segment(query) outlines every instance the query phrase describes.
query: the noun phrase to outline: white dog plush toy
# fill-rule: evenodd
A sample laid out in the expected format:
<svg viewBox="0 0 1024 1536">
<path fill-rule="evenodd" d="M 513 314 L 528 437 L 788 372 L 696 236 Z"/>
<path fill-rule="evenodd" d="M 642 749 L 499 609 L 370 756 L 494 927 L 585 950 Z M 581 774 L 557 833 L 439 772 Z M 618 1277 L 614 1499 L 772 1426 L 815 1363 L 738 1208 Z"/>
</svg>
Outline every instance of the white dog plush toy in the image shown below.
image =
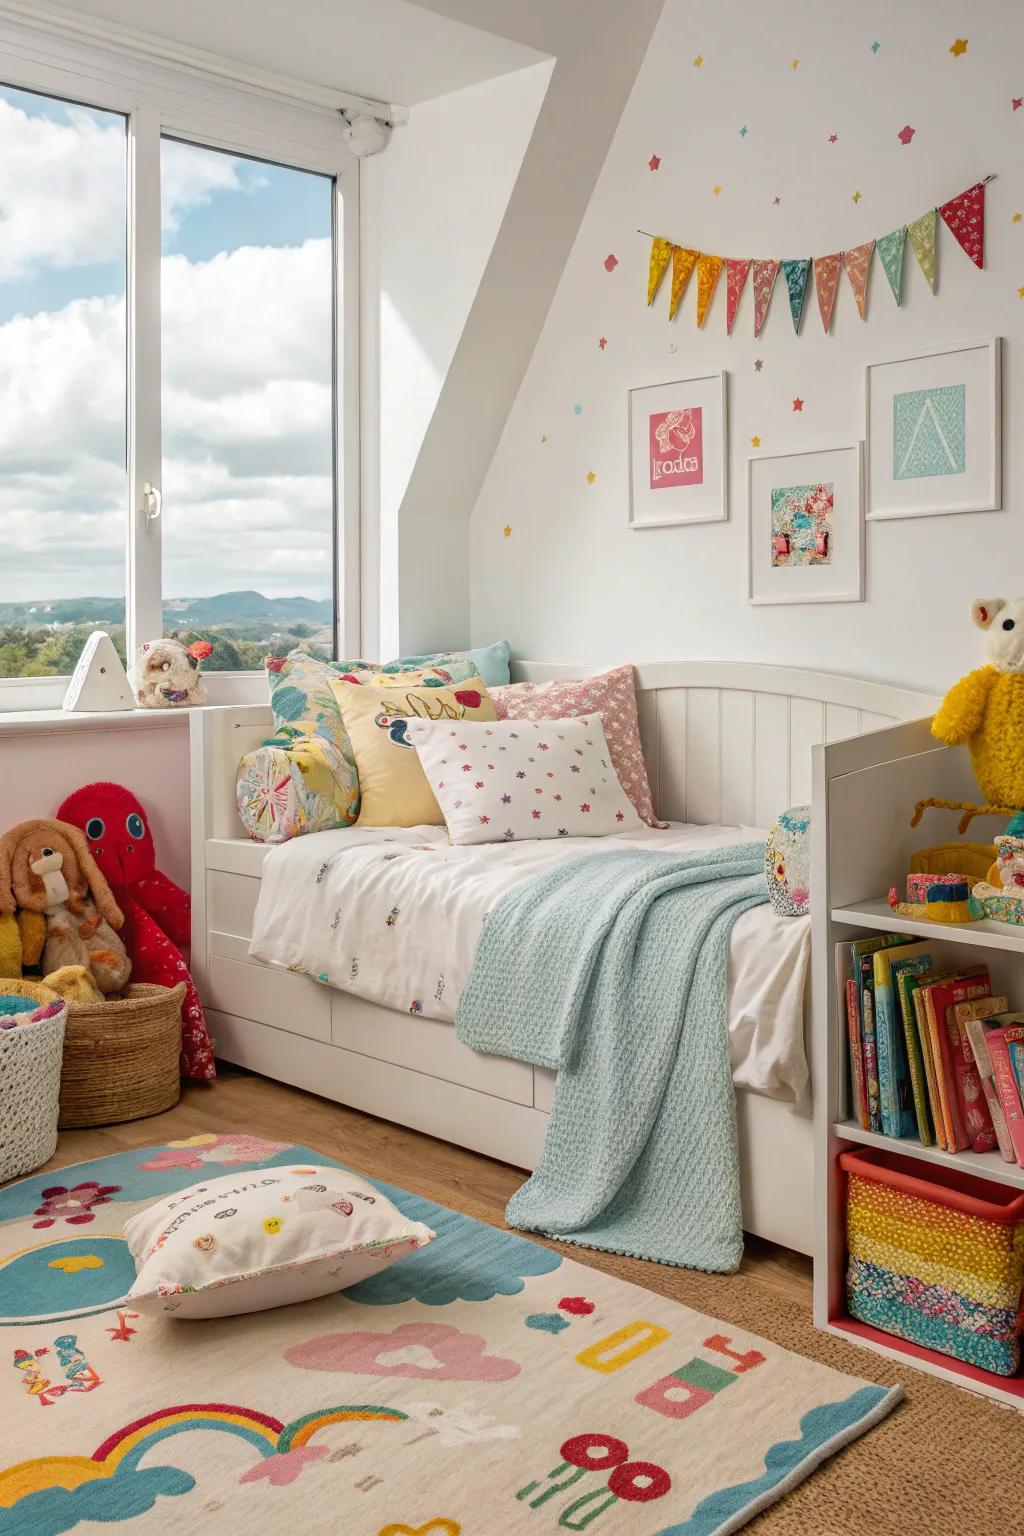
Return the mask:
<svg viewBox="0 0 1024 1536">
<path fill-rule="evenodd" d="M 139 649 L 130 673 L 130 681 L 136 700 L 141 707 L 152 708 L 186 707 L 204 704 L 208 699 L 200 669 L 201 663 L 211 654 L 213 647 L 209 641 L 198 641 L 186 648 L 180 640 L 162 639 L 143 643 Z"/>
</svg>

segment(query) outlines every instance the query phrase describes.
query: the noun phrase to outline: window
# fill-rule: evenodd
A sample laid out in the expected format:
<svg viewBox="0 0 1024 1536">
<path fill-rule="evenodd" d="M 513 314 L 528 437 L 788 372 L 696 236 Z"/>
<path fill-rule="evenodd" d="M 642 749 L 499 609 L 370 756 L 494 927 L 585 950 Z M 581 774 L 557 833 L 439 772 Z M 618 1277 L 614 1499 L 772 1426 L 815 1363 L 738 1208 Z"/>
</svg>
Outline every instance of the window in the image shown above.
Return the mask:
<svg viewBox="0 0 1024 1536">
<path fill-rule="evenodd" d="M 44 62 L 37 49 L 7 48 L 15 23 L 0 23 L 0 222 L 0 709 L 58 702 L 87 635 L 97 626 L 110 632 L 122 656 L 160 633 L 213 642 L 209 673 L 256 672 L 267 654 L 301 646 L 329 656 L 358 645 L 357 270 L 357 163 L 343 149 L 338 112 L 157 65 L 62 39 Z M 256 698 L 242 680 L 214 678 L 213 699 Z"/>
<path fill-rule="evenodd" d="M 108 628 L 123 658 L 125 630 L 125 559 L 129 506 L 126 463 L 126 118 L 14 89 L 0 89 L 0 580 L 0 677 L 69 675 L 86 637 L 97 626 Z"/>
<path fill-rule="evenodd" d="M 298 645 L 332 656 L 334 625 L 334 555 L 332 273 L 332 184 L 326 177 L 164 139 L 161 153 L 163 252 L 162 264 L 163 632 L 214 643 L 206 670 L 259 669 L 268 650 L 281 655 Z"/>
</svg>

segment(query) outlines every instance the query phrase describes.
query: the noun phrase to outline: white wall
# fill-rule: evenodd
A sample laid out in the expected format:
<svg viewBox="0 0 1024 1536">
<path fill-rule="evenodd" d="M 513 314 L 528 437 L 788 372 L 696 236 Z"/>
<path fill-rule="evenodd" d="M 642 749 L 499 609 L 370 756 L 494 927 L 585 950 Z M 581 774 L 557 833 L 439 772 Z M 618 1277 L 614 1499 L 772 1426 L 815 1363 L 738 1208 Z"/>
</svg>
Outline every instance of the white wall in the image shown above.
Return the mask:
<svg viewBox="0 0 1024 1536">
<path fill-rule="evenodd" d="M 697 11 L 683 0 L 667 1 L 472 517 L 472 630 L 475 643 L 505 635 L 521 656 L 563 661 L 721 657 L 805 665 L 940 691 L 981 656 L 967 610 L 972 595 L 1024 590 L 1024 466 L 1014 430 L 1024 390 L 1024 228 L 1011 215 L 1024 209 L 1024 111 L 1010 105 L 1023 90 L 1024 8 L 1007 0 L 978 0 L 966 11 L 952 0 L 909 0 L 842 7 L 798 0 L 768 15 L 736 0 Z M 1004 336 L 1004 512 L 868 525 L 866 603 L 750 608 L 746 595 L 746 463 L 755 434 L 763 452 L 834 446 L 863 437 L 864 363 L 989 334 Z M 751 291 L 745 293 L 732 339 L 726 337 L 724 277 L 703 331 L 694 326 L 694 282 L 673 325 L 667 321 L 667 285 L 650 311 L 645 307 L 648 248 L 638 227 L 723 254 L 786 257 L 827 253 L 885 233 L 990 173 L 985 271 L 979 272 L 940 225 L 939 290 L 933 298 L 907 246 L 903 308 L 897 311 L 876 258 L 866 322 L 860 321 L 844 274 L 829 337 L 823 334 L 812 291 L 798 338 L 780 285 L 760 340 L 753 340 Z M 633 533 L 627 531 L 626 389 L 726 369 L 731 393 L 729 523 Z M 969 49 L 955 58 L 948 46 L 966 34 Z M 907 123 L 917 131 L 907 147 L 896 136 Z M 611 251 L 620 263 L 610 274 L 602 263 Z"/>
<path fill-rule="evenodd" d="M 491 251 L 550 78 L 553 60 L 541 63 L 413 107 L 408 126 L 395 131 L 385 152 L 364 164 L 362 183 L 366 309 L 371 371 L 364 450 L 371 458 L 367 491 L 379 518 L 380 556 L 379 640 L 371 600 L 364 615 L 365 646 L 384 657 L 399 654 L 399 509 L 428 425 Z M 424 580 L 441 578 L 437 569 L 424 571 Z"/>
</svg>

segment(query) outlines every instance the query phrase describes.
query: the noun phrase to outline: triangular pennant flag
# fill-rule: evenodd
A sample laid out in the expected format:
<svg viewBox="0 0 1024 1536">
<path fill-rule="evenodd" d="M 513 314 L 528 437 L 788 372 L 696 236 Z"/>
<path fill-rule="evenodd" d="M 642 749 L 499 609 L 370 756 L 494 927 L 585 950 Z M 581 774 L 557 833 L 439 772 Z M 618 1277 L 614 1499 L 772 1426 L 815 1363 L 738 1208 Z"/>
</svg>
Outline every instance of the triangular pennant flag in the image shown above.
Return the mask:
<svg viewBox="0 0 1024 1536">
<path fill-rule="evenodd" d="M 697 269 L 698 290 L 697 295 L 697 327 L 702 327 L 722 269 L 725 263 L 723 257 L 701 253 L 698 260 Z"/>
<path fill-rule="evenodd" d="M 781 264 L 787 287 L 791 313 L 795 331 L 799 333 L 810 265 L 810 259 L 783 260 Z"/>
<path fill-rule="evenodd" d="M 901 293 L 904 251 L 907 231 L 904 225 L 877 240 L 878 254 L 897 305 L 901 305 Z"/>
<path fill-rule="evenodd" d="M 936 268 L 935 261 L 936 210 L 932 209 L 907 225 L 907 233 L 916 257 L 933 293 L 935 289 Z"/>
<path fill-rule="evenodd" d="M 978 184 L 941 206 L 938 211 L 948 227 L 975 265 L 981 269 L 984 265 L 984 228 L 985 190 L 983 182 Z"/>
<path fill-rule="evenodd" d="M 727 259 L 727 334 L 731 334 L 739 301 L 744 288 L 751 263 L 749 259 Z"/>
<path fill-rule="evenodd" d="M 869 241 L 843 253 L 843 260 L 854 294 L 860 318 L 865 319 L 867 288 L 871 259 L 875 242 Z"/>
<path fill-rule="evenodd" d="M 674 317 L 693 271 L 698 255 L 696 250 L 675 246 L 672 250 L 672 275 L 669 320 Z"/>
<path fill-rule="evenodd" d="M 755 339 L 759 335 L 766 317 L 779 267 L 778 261 L 754 259 L 752 263 L 752 279 L 755 302 L 754 323 L 754 333 Z"/>
<path fill-rule="evenodd" d="M 829 255 L 814 259 L 813 266 L 818 305 L 824 331 L 829 332 L 842 258 L 842 252 Z"/>
<path fill-rule="evenodd" d="M 650 254 L 647 299 L 648 307 L 652 304 L 669 261 L 673 248 L 671 242 L 661 237 L 653 237 Z"/>
</svg>

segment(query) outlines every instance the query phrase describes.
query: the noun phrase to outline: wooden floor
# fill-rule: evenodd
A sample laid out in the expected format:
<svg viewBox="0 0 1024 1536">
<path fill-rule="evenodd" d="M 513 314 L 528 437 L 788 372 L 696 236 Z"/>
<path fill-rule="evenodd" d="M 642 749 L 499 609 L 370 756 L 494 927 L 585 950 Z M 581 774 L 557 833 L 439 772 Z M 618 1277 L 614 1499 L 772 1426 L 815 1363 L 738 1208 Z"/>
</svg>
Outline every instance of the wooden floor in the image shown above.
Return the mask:
<svg viewBox="0 0 1024 1536">
<path fill-rule="evenodd" d="M 213 1085 L 187 1084 L 178 1107 L 162 1115 L 102 1129 L 62 1132 L 55 1157 L 45 1166 L 53 1168 L 165 1140 L 176 1140 L 207 1131 L 245 1130 L 277 1140 L 300 1142 L 324 1152 L 354 1168 L 500 1227 L 504 1225 L 504 1209 L 511 1195 L 523 1181 L 524 1173 L 474 1153 L 368 1116 L 301 1091 L 220 1064 L 221 1077 Z M 805 1307 L 811 1315 L 811 1260 L 749 1236 L 741 1271 Z M 678 1288 L 669 1282 L 677 1272 L 660 1265 L 561 1246 L 561 1250 L 577 1260 L 614 1273 L 646 1288 L 674 1296 Z"/>
</svg>

